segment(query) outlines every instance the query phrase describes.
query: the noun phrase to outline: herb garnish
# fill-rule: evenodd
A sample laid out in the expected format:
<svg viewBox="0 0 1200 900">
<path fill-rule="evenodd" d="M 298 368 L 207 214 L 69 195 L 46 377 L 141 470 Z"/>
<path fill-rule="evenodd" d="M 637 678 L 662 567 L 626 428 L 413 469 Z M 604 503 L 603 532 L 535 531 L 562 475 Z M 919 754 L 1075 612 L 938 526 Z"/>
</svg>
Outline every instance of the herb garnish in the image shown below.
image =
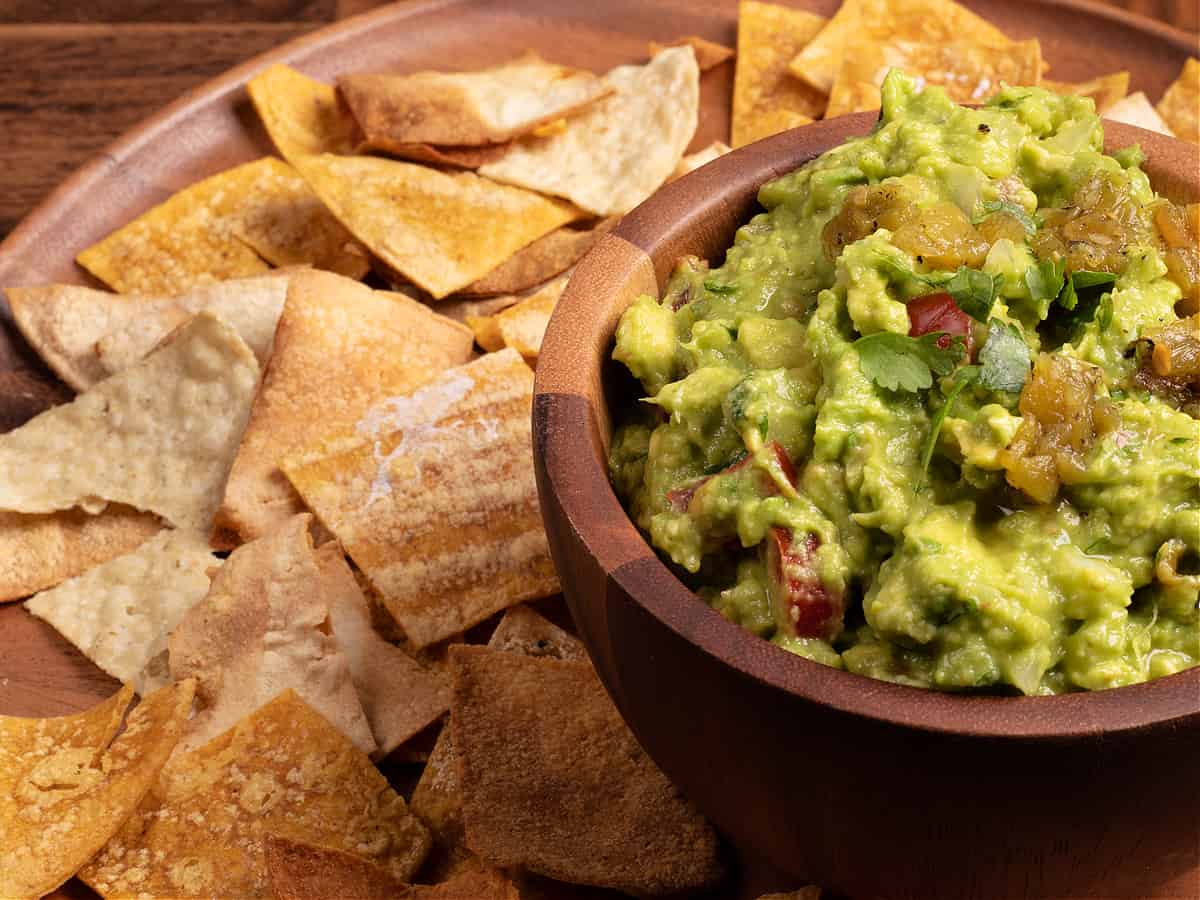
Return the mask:
<svg viewBox="0 0 1200 900">
<path fill-rule="evenodd" d="M 858 338 L 853 345 L 859 356 L 859 366 L 863 374 L 877 385 L 889 390 L 915 392 L 931 387 L 934 375 L 942 376 L 950 373 L 965 354 L 965 340 L 960 336 L 940 332 L 923 335 L 917 338 L 885 331 Z M 948 346 L 942 347 L 939 342 L 951 338 Z"/>
</svg>

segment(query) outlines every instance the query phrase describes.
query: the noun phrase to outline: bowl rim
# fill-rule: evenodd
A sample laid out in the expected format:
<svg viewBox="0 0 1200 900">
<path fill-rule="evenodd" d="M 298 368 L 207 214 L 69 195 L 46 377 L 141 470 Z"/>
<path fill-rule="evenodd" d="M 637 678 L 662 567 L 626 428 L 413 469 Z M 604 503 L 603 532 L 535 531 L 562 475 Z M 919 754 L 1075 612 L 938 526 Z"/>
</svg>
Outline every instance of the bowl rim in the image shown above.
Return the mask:
<svg viewBox="0 0 1200 900">
<path fill-rule="evenodd" d="M 608 284 L 614 293 L 624 282 L 607 281 L 620 266 L 611 265 L 614 255 L 623 257 L 626 276 L 637 266 L 658 269 L 657 290 L 676 260 L 653 260 L 654 240 L 681 228 L 682 212 L 700 206 L 714 210 L 739 179 L 758 185 L 805 163 L 850 137 L 867 133 L 877 114 L 860 113 L 814 123 L 740 148 L 665 187 L 632 212 L 579 265 L 548 326 L 535 380 L 533 422 L 535 459 L 545 478 L 539 489 L 552 493 L 566 527 L 626 595 L 671 631 L 745 677 L 850 716 L 918 731 L 998 739 L 1052 741 L 1176 726 L 1200 720 L 1200 666 L 1140 684 L 1111 689 L 1044 696 L 1002 696 L 946 692 L 898 684 L 844 671 L 795 655 L 731 622 L 691 592 L 669 569 L 630 518 L 609 481 L 599 430 L 609 414 L 587 400 L 589 386 L 603 399 L 599 376 L 611 351 L 617 312 L 606 321 L 587 312 L 597 306 L 596 284 Z M 1146 152 L 1148 167 L 1182 149 L 1189 155 L 1200 148 L 1142 129 L 1105 120 L 1106 147 L 1139 142 Z M 1200 198 L 1200 171 L 1183 180 Z M 593 326 L 590 334 L 580 333 L 580 322 Z M 573 588 L 565 577 L 563 587 L 570 600 Z M 570 464 L 556 464 L 555 457 L 570 458 Z"/>
</svg>

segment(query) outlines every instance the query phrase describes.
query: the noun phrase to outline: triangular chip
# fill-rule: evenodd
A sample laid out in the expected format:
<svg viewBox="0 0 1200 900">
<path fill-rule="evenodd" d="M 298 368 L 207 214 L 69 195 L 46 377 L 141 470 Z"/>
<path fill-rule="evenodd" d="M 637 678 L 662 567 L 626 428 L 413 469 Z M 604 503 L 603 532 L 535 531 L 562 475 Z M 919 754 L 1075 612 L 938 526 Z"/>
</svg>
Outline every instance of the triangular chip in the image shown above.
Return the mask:
<svg viewBox="0 0 1200 900">
<path fill-rule="evenodd" d="M 963 44 L 1005 45 L 1009 40 L 998 28 L 952 0 L 845 0 L 829 23 L 794 58 L 789 67 L 792 74 L 823 93 L 829 93 L 845 58 L 857 53 L 860 45 L 866 41 L 886 43 L 896 39 L 935 44 L 945 41 Z"/>
<path fill-rule="evenodd" d="M 618 217 L 608 217 L 585 229 L 565 227 L 553 231 L 519 251 L 515 255 L 482 278 L 460 291 L 461 295 L 491 295 L 518 294 L 542 283 L 571 267 L 589 251 L 593 245 L 617 223 Z M 440 304 L 437 312 L 447 314 Z"/>
<path fill-rule="evenodd" d="M 1177 137 L 1195 143 L 1200 143 L 1200 60 L 1193 57 L 1187 60 L 1175 82 L 1170 85 L 1157 106 L 1157 111 Z"/>
<path fill-rule="evenodd" d="M 380 401 L 363 415 L 353 431 L 286 457 L 280 466 L 307 503 L 372 583 L 415 647 L 422 647 L 454 635 L 517 602 L 557 592 L 557 583 L 539 513 L 530 452 L 533 374 L 516 352 L 505 350 L 448 371 L 414 393 Z"/>
<path fill-rule="evenodd" d="M 230 546 L 268 534 L 304 508 L 276 463 L 284 455 L 344 425 L 351 426 L 373 402 L 396 393 L 406 393 L 446 369 L 470 359 L 472 340 L 468 329 L 401 295 L 373 290 L 360 283 L 328 273 L 309 271 L 292 276 L 287 299 L 276 333 L 272 361 L 263 378 L 216 517 L 219 545 Z"/>
<path fill-rule="evenodd" d="M 0 508 L 22 512 L 47 512 L 79 506 L 95 511 L 107 501 L 124 503 L 161 516 L 176 526 L 207 533 L 243 430 L 258 379 L 259 367 L 251 351 L 231 327 L 203 312 L 173 334 L 169 342 L 134 367 L 105 380 L 67 404 L 46 411 L 19 428 L 0 437 Z"/>
<path fill-rule="evenodd" d="M 399 881 L 409 881 L 427 852 L 430 837 L 373 763 L 290 689 L 200 749 L 172 760 L 129 824 L 79 873 L 82 880 L 104 896 L 269 898 L 271 894 L 264 849 L 266 834 L 271 833 L 357 854 L 369 859 Z"/>
<path fill-rule="evenodd" d="M 46 895 L 65 882 L 109 842 L 136 809 L 151 788 L 175 746 L 191 705 L 193 684 L 187 682 L 150 695 L 129 714 L 123 734 L 113 741 L 133 694 L 129 687 L 84 713 L 52 719 L 28 719 L 0 716 L 0 885 L 0 896 L 14 899 Z"/>
<path fill-rule="evenodd" d="M 1125 97 L 1112 105 L 1102 116 L 1106 119 L 1124 123 L 1174 137 L 1174 133 L 1162 118 L 1143 92 L 1139 91 Z"/>
<path fill-rule="evenodd" d="M 437 299 L 471 284 L 531 242 L 581 215 L 571 204 L 479 177 L 471 172 L 447 173 L 411 163 L 373 157 L 324 154 L 298 159 L 297 167 L 335 216 L 388 265 Z"/>
<path fill-rule="evenodd" d="M 695 52 L 697 64 L 700 72 L 704 73 L 728 61 L 734 57 L 735 51 L 731 48 L 719 43 L 694 35 L 690 35 L 665 43 L 660 43 L 656 41 L 650 41 L 648 47 L 650 57 L 654 57 L 663 50 L 671 47 L 686 46 L 691 46 Z"/>
<path fill-rule="evenodd" d="M 261 277 L 226 281 L 200 286 L 176 296 L 120 294 L 74 285 L 51 285 L 7 290 L 14 319 L 24 336 L 48 364 L 71 387 L 81 392 L 103 379 L 134 364 L 155 348 L 163 338 L 197 312 L 207 309 L 233 326 L 254 352 L 261 365 L 265 365 L 271 349 L 276 323 L 287 291 L 287 274 L 273 274 Z"/>
<path fill-rule="evenodd" d="M 1084 82 L 1072 83 L 1052 81 L 1047 79 L 1041 81 L 1042 87 L 1060 94 L 1085 96 L 1093 99 L 1098 113 L 1103 114 L 1115 103 L 1125 97 L 1128 93 L 1130 74 L 1127 70 L 1096 77 Z"/>
<path fill-rule="evenodd" d="M 464 818 L 468 846 L 489 863 L 500 867 L 519 866 L 553 878 L 641 894 L 693 891 L 713 886 L 723 875 L 716 833 L 641 749 L 589 664 L 526 656 L 459 644 L 450 650 L 454 684 L 451 724 L 461 767 Z"/>
<path fill-rule="evenodd" d="M 208 593 L 210 582 L 208 571 L 221 563 L 197 534 L 167 529 L 133 551 L 94 568 L 30 599 L 25 606 L 32 614 L 48 622 L 100 668 L 122 682 L 130 683 L 142 695 L 170 683 L 163 660 L 151 668 L 151 663 L 166 650 L 166 638 L 187 611 Z"/>
<path fill-rule="evenodd" d="M 479 168 L 479 173 L 495 180 L 570 199 L 577 206 L 601 216 L 625 213 L 650 196 L 671 175 L 695 133 L 699 103 L 699 71 L 690 45 L 663 50 L 644 66 L 618 66 L 603 77 L 616 92 L 568 120 L 566 130 L 552 137 L 520 139 L 501 160 Z"/>
<path fill-rule="evenodd" d="M 566 273 L 556 278 L 538 290 L 497 314 L 486 319 L 468 318 L 467 323 L 476 334 L 476 341 L 487 350 L 500 349 L 493 344 L 497 338 L 502 344 L 515 350 L 528 360 L 536 360 L 550 317 L 569 281 L 570 274 Z"/>
<path fill-rule="evenodd" d="M 827 19 L 812 13 L 754 0 L 743 0 L 739 5 L 738 30 L 738 46 L 731 123 L 731 145 L 736 148 L 787 129 L 808 123 L 823 113 L 826 103 L 825 91 L 818 90 L 797 79 L 788 72 L 788 64 L 825 26 Z"/>
<path fill-rule="evenodd" d="M 372 627 L 370 607 L 336 542 L 328 542 L 315 553 L 321 581 L 321 594 L 328 605 L 330 626 L 341 653 L 345 656 L 358 698 L 366 715 L 377 746 L 376 755 L 382 758 L 443 715 L 448 710 L 450 687 L 444 679 L 426 669 L 400 649 L 382 638 Z"/>
<path fill-rule="evenodd" d="M 247 90 L 269 136 L 282 156 L 294 165 L 303 157 L 325 153 L 345 154 L 352 152 L 360 141 L 361 135 L 352 117 L 339 106 L 335 87 L 310 78 L 284 64 L 274 64 L 248 81 Z"/>
<path fill-rule="evenodd" d="M 481 71 L 451 73 L 426 71 L 404 75 L 384 74 L 351 74 L 338 79 L 339 90 L 371 147 L 388 152 L 397 145 L 424 143 L 437 145 L 474 146 L 501 143 L 525 134 L 544 123 L 571 114 L 611 92 L 612 87 L 590 72 L 549 63 L 530 51 L 521 57 Z"/>
<path fill-rule="evenodd" d="M 671 181 L 679 178 L 730 152 L 732 148 L 720 141 L 715 141 L 700 150 L 683 157 L 672 174 Z"/>
<path fill-rule="evenodd" d="M 357 698 L 348 663 L 327 626 L 329 611 L 327 586 L 318 567 L 309 532 L 310 515 L 294 516 L 274 533 L 236 548 L 215 576 L 207 596 L 185 614 L 169 638 L 170 672 L 175 679 L 196 678 L 199 710 L 192 720 L 180 749 L 192 750 L 216 736 L 289 687 L 367 754 L 376 749 L 367 718 Z"/>
<path fill-rule="evenodd" d="M 103 512 L 93 515 L 79 508 L 43 515 L 0 512 L 0 602 L 21 598 L 52 587 L 93 567 L 131 551 L 163 529 L 162 521 L 156 516 L 111 503 Z"/>
<path fill-rule="evenodd" d="M 78 255 L 79 264 L 120 293 L 176 294 L 202 283 L 262 274 L 271 269 L 264 258 L 286 265 L 309 264 L 358 278 L 369 270 L 366 255 L 289 165 L 270 156 L 215 174 L 183 190 Z"/>
</svg>

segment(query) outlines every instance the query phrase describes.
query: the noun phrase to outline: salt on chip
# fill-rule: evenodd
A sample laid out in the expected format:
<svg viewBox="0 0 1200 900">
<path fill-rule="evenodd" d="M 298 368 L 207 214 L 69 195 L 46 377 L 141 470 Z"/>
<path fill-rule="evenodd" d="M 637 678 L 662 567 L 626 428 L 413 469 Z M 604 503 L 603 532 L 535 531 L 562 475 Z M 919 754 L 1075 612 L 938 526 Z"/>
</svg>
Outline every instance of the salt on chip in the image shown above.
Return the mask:
<svg viewBox="0 0 1200 900">
<path fill-rule="evenodd" d="M 495 343 L 498 338 L 501 345 L 514 349 L 528 360 L 536 360 L 550 317 L 569 281 L 570 273 L 565 273 L 496 315 L 485 319 L 473 317 L 466 320 L 476 335 L 476 341 L 487 350 L 499 350 Z"/>
<path fill-rule="evenodd" d="M 236 548 L 218 571 L 206 596 L 187 611 L 168 639 L 171 676 L 176 679 L 195 678 L 199 710 L 190 723 L 180 750 L 190 750 L 202 745 L 289 687 L 366 753 L 377 749 L 366 715 L 358 699 L 348 663 L 335 635 L 329 634 L 327 584 L 318 566 L 309 533 L 310 515 L 294 516 L 274 533 Z"/>
<path fill-rule="evenodd" d="M 139 364 L 100 383 L 67 404 L 47 410 L 24 425 L 0 437 L 0 509 L 42 514 L 78 506 L 95 513 L 109 500 L 158 514 L 175 526 L 207 533 L 243 430 L 258 380 L 259 367 L 253 354 L 232 328 L 208 313 L 201 313 L 173 334 L 169 341 Z"/>
<path fill-rule="evenodd" d="M 353 74 L 339 77 L 337 86 L 371 147 L 387 152 L 397 145 L 420 143 L 437 145 L 472 146 L 502 143 L 530 132 L 539 125 L 569 115 L 611 93 L 613 88 L 593 73 L 550 63 L 529 51 L 521 57 L 481 71 L 451 73 L 427 71 L 405 74 Z"/>
<path fill-rule="evenodd" d="M 79 873 L 82 880 L 103 896 L 212 897 L 265 898 L 271 891 L 264 846 L 268 833 L 362 855 L 401 882 L 411 879 L 428 850 L 430 836 L 367 756 L 289 689 L 198 750 L 174 758 L 135 815 L 107 846 Z"/>
<path fill-rule="evenodd" d="M 533 374 L 515 351 L 505 350 L 450 370 L 413 393 L 380 400 L 363 415 L 353 430 L 287 456 L 280 466 L 307 503 L 368 578 L 415 647 L 420 648 L 454 635 L 517 602 L 556 593 L 558 585 L 540 516 L 529 448 Z"/>
<path fill-rule="evenodd" d="M 564 227 L 551 232 L 527 246 L 482 278 L 458 292 L 462 296 L 517 294 L 539 285 L 571 267 L 581 259 L 601 237 L 613 228 L 618 221 L 618 217 L 608 217 L 587 228 Z M 438 311 L 445 314 L 440 305 Z"/>
<path fill-rule="evenodd" d="M 730 152 L 733 148 L 719 141 L 715 141 L 700 150 L 683 157 L 671 177 L 671 181 L 679 178 L 701 167 Z"/>
<path fill-rule="evenodd" d="M 793 77 L 788 71 L 788 63 L 822 30 L 828 20 L 812 13 L 754 0 L 744 0 L 739 4 L 737 54 L 731 124 L 731 145 L 736 148 L 784 130 L 808 123 L 823 113 L 826 103 L 825 91 L 818 90 Z"/>
<path fill-rule="evenodd" d="M 287 299 L 276 331 L 272 360 L 256 398 L 216 516 L 219 546 L 230 546 L 268 534 L 304 508 L 277 466 L 279 458 L 339 427 L 352 425 L 373 402 L 396 393 L 408 392 L 440 372 L 470 359 L 472 339 L 466 328 L 401 295 L 377 291 L 337 275 L 311 270 L 291 276 Z"/>
<path fill-rule="evenodd" d="M 361 135 L 352 117 L 340 107 L 335 87 L 310 78 L 284 64 L 274 64 L 248 81 L 247 90 L 269 136 L 282 156 L 294 165 L 306 156 L 328 153 L 343 154 L 352 152 L 359 142 Z"/>
<path fill-rule="evenodd" d="M 502 867 L 519 866 L 555 879 L 616 889 L 639 895 L 692 891 L 713 886 L 723 875 L 716 833 L 640 748 L 589 664 L 525 656 L 461 644 L 450 651 L 454 681 L 451 726 L 460 761 L 467 845 L 487 862 Z"/>
<path fill-rule="evenodd" d="M 637 206 L 666 181 L 683 155 L 696 130 L 699 104 L 699 72 L 691 46 L 666 48 L 645 65 L 616 67 L 603 77 L 616 92 L 569 119 L 563 133 L 551 137 L 520 139 L 501 160 L 479 168 L 481 176 L 565 198 L 598 216 L 622 214 Z"/>
<path fill-rule="evenodd" d="M 1097 113 L 1104 114 L 1113 104 L 1127 96 L 1131 74 L 1126 70 L 1096 77 L 1084 82 L 1072 83 L 1052 81 L 1047 79 L 1041 80 L 1041 86 L 1058 94 L 1086 96 L 1092 98 L 1095 104 Z"/>
<path fill-rule="evenodd" d="M 1173 137 L 1174 133 L 1162 118 L 1143 92 L 1139 91 L 1125 97 L 1114 104 L 1103 114 L 1103 118 L 1135 126 Z"/>
<path fill-rule="evenodd" d="M 53 719 L 30 719 L 0 716 L 0 869 L 0 897 L 17 898 L 44 896 L 60 886 L 106 845 L 138 807 L 153 785 L 175 745 L 191 706 L 193 685 L 186 683 L 161 690 L 143 700 L 128 716 L 123 733 L 114 740 L 133 695 L 130 686 L 85 713 Z"/>
<path fill-rule="evenodd" d="M 952 0 L 845 0 L 828 24 L 799 52 L 788 66 L 792 74 L 823 93 L 830 93 L 843 61 L 857 53 L 864 42 L 887 43 L 897 39 L 936 45 L 942 43 L 1006 45 L 1009 41 L 1005 34 L 990 23 Z"/>
<path fill-rule="evenodd" d="M 442 678 L 426 669 L 402 650 L 382 638 L 372 626 L 370 606 L 336 542 L 329 542 L 317 549 L 315 556 L 320 575 L 321 593 L 329 608 L 329 622 L 341 653 L 345 656 L 356 692 L 377 745 L 376 756 L 382 758 L 443 715 L 449 707 L 449 684 Z"/>
<path fill-rule="evenodd" d="M 1193 57 L 1186 61 L 1178 77 L 1167 89 L 1157 106 L 1157 111 L 1177 137 L 1195 143 L 1200 143 L 1200 60 Z"/>
<path fill-rule="evenodd" d="M 448 173 L 402 161 L 373 157 L 325 154 L 301 158 L 296 165 L 310 185 L 339 220 L 390 267 L 438 299 L 475 282 L 526 245 L 581 215 L 571 204 L 480 177 L 471 172 Z"/>
<path fill-rule="evenodd" d="M 694 35 L 688 35 L 663 44 L 655 41 L 649 41 L 649 55 L 653 57 L 663 50 L 671 47 L 686 46 L 691 46 L 695 52 L 697 64 L 700 72 L 704 73 L 728 61 L 734 57 L 735 51 L 731 48 L 719 43 Z"/>
<path fill-rule="evenodd" d="M 207 594 L 211 583 L 207 572 L 220 564 L 203 539 L 192 533 L 167 529 L 129 553 L 119 556 L 28 600 L 25 605 L 32 614 L 48 622 L 100 668 L 118 680 L 131 684 L 142 696 L 169 683 L 164 668 L 150 665 L 166 648 L 167 637 L 187 610 Z"/>
</svg>

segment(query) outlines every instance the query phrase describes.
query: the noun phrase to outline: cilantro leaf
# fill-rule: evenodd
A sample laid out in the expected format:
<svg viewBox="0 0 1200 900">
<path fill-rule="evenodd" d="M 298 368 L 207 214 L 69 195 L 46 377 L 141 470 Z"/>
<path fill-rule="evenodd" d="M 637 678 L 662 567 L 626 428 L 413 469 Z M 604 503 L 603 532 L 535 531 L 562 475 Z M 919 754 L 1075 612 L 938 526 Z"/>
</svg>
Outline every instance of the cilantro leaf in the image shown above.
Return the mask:
<svg viewBox="0 0 1200 900">
<path fill-rule="evenodd" d="M 988 322 L 988 336 L 979 354 L 980 368 L 979 383 L 988 389 L 1017 393 L 1021 391 L 1028 376 L 1032 360 L 1032 354 L 1020 331 L 1016 326 L 993 319 Z"/>
<path fill-rule="evenodd" d="M 703 282 L 704 288 L 712 293 L 721 294 L 734 294 L 737 290 L 737 285 L 725 284 L 710 279 Z"/>
<path fill-rule="evenodd" d="M 1074 310 L 1078 304 L 1081 292 L 1115 283 L 1116 277 L 1112 273 L 1084 270 L 1073 271 L 1065 283 L 1061 293 L 1058 298 L 1058 304 L 1068 311 Z M 1084 321 L 1090 321 L 1091 315 Z M 1092 311 L 1094 315 L 1094 306 Z"/>
<path fill-rule="evenodd" d="M 1036 265 L 1026 269 L 1024 279 L 1034 302 L 1053 302 L 1064 289 L 1064 276 L 1065 264 L 1063 260 L 1039 260 Z"/>
<path fill-rule="evenodd" d="M 923 471 L 927 471 L 943 425 L 956 399 L 967 386 L 975 381 L 977 377 L 978 367 L 971 366 L 964 368 L 956 378 L 950 391 L 946 396 L 945 401 L 932 420 L 928 437 L 922 450 L 921 463 Z"/>
<path fill-rule="evenodd" d="M 962 266 L 944 286 L 959 308 L 973 318 L 981 322 L 986 322 L 996 299 L 1000 277 Z"/>
<path fill-rule="evenodd" d="M 873 254 L 891 281 L 902 282 L 908 280 L 914 280 L 932 287 L 942 287 L 951 277 L 948 273 L 940 272 L 918 273 L 902 260 L 890 254 L 878 251 Z"/>
<path fill-rule="evenodd" d="M 1018 221 L 1029 236 L 1034 235 L 1038 228 L 1037 222 L 1019 206 L 1006 201 L 985 201 L 982 205 L 984 215 L 975 220 L 975 225 L 990 215 L 998 213 L 1005 213 Z"/>
<path fill-rule="evenodd" d="M 859 338 L 853 345 L 859 356 L 859 366 L 863 374 L 877 385 L 886 389 L 914 392 L 932 387 L 934 375 L 948 375 L 965 353 L 965 343 L 961 336 L 953 336 L 948 348 L 939 347 L 938 340 L 948 336 L 943 332 L 928 334 L 915 338 L 891 332 L 883 331 Z"/>
</svg>

